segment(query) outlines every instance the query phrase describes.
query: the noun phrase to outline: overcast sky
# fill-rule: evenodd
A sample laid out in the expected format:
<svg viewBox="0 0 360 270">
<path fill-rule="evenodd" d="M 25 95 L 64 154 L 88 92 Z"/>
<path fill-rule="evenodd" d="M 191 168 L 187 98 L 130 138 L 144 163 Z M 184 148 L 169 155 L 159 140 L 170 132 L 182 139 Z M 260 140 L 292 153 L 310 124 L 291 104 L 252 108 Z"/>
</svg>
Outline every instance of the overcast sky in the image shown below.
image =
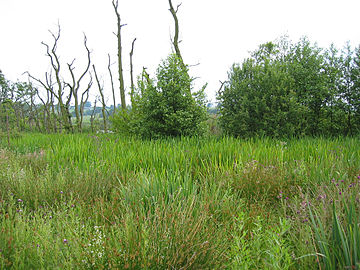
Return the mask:
<svg viewBox="0 0 360 270">
<path fill-rule="evenodd" d="M 216 0 L 182 0 L 182 5 L 179 9 L 178 15 L 180 26 L 180 47 L 185 62 L 190 65 L 197 65 L 191 68 L 191 76 L 200 78 L 195 81 L 197 87 L 208 81 L 207 95 L 210 100 L 215 101 L 216 92 L 220 85 L 219 80 L 226 80 L 228 71 L 233 63 L 239 63 L 262 43 L 275 40 L 283 35 L 288 35 L 291 40 L 296 41 L 304 35 L 322 47 L 328 47 L 332 42 L 341 49 L 348 40 L 354 46 L 360 45 L 360 0 L 354 0 Z M 48 30 L 56 32 L 58 20 L 61 26 L 61 36 L 58 46 L 58 51 L 65 71 L 66 64 L 76 58 L 76 72 L 80 73 L 85 64 L 86 54 L 83 45 L 83 32 L 87 34 L 89 47 L 92 51 L 92 59 L 105 86 L 109 106 L 112 102 L 110 96 L 109 78 L 107 70 L 107 54 L 110 54 L 115 64 L 117 50 L 116 38 L 113 33 L 116 29 L 116 17 L 110 0 L 0 0 L 0 68 L 8 79 L 26 81 L 27 77 L 21 73 L 28 71 L 35 77 L 43 78 L 45 72 L 49 70 L 49 61 L 45 54 L 45 48 L 40 41 L 52 44 L 52 38 Z M 144 65 L 153 76 L 158 65 L 172 50 L 170 39 L 174 31 L 173 19 L 168 9 L 168 0 L 119 0 L 122 23 L 127 25 L 122 28 L 125 81 L 128 90 L 130 85 L 129 72 L 129 55 L 132 40 L 136 37 L 134 56 L 134 74 L 139 75 Z M 172 0 L 175 7 L 181 0 Z M 116 77 L 116 63 L 112 72 Z M 96 95 L 97 88 L 93 88 L 93 95 Z"/>
</svg>

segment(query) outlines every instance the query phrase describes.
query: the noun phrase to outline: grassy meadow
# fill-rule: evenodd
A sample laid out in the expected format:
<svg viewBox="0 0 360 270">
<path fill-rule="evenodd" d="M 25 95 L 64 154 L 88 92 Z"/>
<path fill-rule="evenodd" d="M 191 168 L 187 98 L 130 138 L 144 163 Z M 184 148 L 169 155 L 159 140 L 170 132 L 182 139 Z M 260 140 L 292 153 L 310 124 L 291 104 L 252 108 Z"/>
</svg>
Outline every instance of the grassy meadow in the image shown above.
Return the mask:
<svg viewBox="0 0 360 270">
<path fill-rule="evenodd" d="M 91 135 L 87 134 L 63 135 L 25 134 L 12 139 L 10 150 L 5 140 L 0 143 L 0 269 L 7 269 L 345 269 L 359 269 L 360 255 L 360 214 L 360 138 L 311 138 L 287 140 L 257 139 L 241 140 L 228 137 L 218 138 L 185 138 L 148 141 L 131 138 L 122 138 L 114 134 Z"/>
</svg>

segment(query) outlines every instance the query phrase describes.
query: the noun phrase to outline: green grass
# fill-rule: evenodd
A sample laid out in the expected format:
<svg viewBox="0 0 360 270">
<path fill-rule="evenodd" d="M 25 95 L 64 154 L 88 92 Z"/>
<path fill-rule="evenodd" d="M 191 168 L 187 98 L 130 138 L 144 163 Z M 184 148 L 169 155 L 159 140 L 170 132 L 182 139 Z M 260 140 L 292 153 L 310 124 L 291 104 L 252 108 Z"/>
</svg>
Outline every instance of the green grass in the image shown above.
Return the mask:
<svg viewBox="0 0 360 270">
<path fill-rule="evenodd" d="M 320 250 L 322 241 L 316 237 L 317 228 L 311 221 L 311 211 L 316 212 L 316 224 L 322 224 L 324 236 L 329 239 L 334 220 L 332 204 L 336 205 L 338 213 L 346 213 L 346 201 L 359 200 L 360 144 L 358 138 L 315 139 L 309 138 L 284 141 L 265 139 L 240 140 L 232 138 L 185 138 L 149 141 L 119 137 L 115 134 L 101 135 L 78 134 L 74 135 L 60 135 L 24 134 L 11 140 L 11 149 L 7 149 L 7 142 L 0 141 L 0 269 L 86 269 L 90 268 L 123 269 L 326 269 L 326 263 Z M 346 214 L 340 214 L 338 224 L 346 228 Z"/>
</svg>

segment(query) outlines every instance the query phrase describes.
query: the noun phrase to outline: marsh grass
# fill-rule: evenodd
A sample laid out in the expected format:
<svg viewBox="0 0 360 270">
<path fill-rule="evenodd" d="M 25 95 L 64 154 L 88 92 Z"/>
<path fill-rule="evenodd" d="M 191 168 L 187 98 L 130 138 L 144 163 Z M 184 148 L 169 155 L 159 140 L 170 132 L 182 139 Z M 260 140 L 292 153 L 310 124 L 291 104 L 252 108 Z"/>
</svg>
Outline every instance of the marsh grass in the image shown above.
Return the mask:
<svg viewBox="0 0 360 270">
<path fill-rule="evenodd" d="M 87 269 L 91 268 L 120 269 L 315 269 L 319 266 L 326 267 L 320 256 L 311 256 L 319 252 L 319 241 L 314 238 L 316 227 L 312 226 L 310 208 L 314 210 L 328 240 L 333 225 L 332 202 L 336 204 L 337 213 L 345 213 L 346 207 L 340 198 L 359 193 L 360 163 L 359 140 L 350 138 L 326 139 L 322 138 L 281 141 L 268 139 L 239 140 L 232 138 L 184 138 L 150 141 L 119 137 L 113 134 L 95 136 L 86 134 L 66 135 L 50 135 L 32 134 L 12 138 L 10 150 L 5 143 L 0 150 L 0 268 L 25 269 Z M 340 215 L 338 223 L 347 229 L 345 215 Z"/>
</svg>

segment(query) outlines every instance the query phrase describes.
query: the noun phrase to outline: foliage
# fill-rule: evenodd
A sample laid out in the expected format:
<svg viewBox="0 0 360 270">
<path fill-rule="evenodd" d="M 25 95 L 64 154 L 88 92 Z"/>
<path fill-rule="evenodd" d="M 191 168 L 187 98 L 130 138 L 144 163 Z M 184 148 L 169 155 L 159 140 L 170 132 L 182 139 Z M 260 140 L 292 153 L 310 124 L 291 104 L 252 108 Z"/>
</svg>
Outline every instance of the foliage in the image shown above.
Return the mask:
<svg viewBox="0 0 360 270">
<path fill-rule="evenodd" d="M 325 269 L 358 269 L 360 266 L 360 226 L 359 228 L 360 220 L 358 213 L 359 209 L 355 198 L 353 198 L 349 201 L 344 201 L 345 217 L 343 221 L 340 220 L 338 213 L 336 210 L 335 203 L 333 203 L 331 233 L 329 237 L 325 227 L 315 210 L 310 209 L 310 215 L 315 234 L 316 244 L 320 253 L 318 254 L 321 258 Z"/>
<path fill-rule="evenodd" d="M 359 85 L 355 83 L 358 79 L 359 61 L 349 46 L 340 55 L 334 45 L 328 50 L 324 50 L 312 44 L 305 37 L 293 45 L 285 38 L 275 43 L 271 42 L 262 45 L 247 59 L 240 65 L 233 65 L 229 73 L 229 79 L 218 93 L 218 98 L 220 106 L 220 123 L 225 132 L 232 135 L 242 137 L 265 136 L 276 137 L 311 136 L 328 135 L 326 136 L 354 135 L 359 133 L 358 124 Z"/>
<path fill-rule="evenodd" d="M 19 131 L 26 131 L 30 130 L 33 126 L 35 121 L 34 111 L 35 105 L 31 103 L 31 99 L 35 93 L 35 89 L 33 87 L 30 83 L 20 82 L 13 83 L 13 82 L 7 80 L 0 70 L 0 131 L 5 132 L 8 127 L 11 133 L 15 133 Z"/>
<path fill-rule="evenodd" d="M 309 199 L 328 232 L 331 228 L 331 200 L 337 202 L 339 221 L 343 221 L 345 211 L 339 199 L 350 191 L 358 197 L 360 191 L 359 140 L 355 138 L 317 139 L 308 138 L 297 140 L 281 141 L 265 138 L 261 139 L 241 140 L 230 137 L 188 138 L 168 138 L 164 140 L 142 140 L 132 137 L 121 137 L 117 134 L 88 135 L 84 134 L 25 134 L 21 137 L 14 138 L 10 149 L 3 149 L 7 143 L 0 142 L 0 237 L 0 268 L 30 269 L 69 268 L 87 269 L 91 268 L 146 269 L 168 268 L 209 269 L 269 268 L 288 269 L 317 269 L 316 257 L 307 255 L 315 253 L 315 245 L 305 243 L 312 239 L 308 208 L 303 206 L 304 197 Z M 333 183 L 329 179 L 339 179 Z"/>
<path fill-rule="evenodd" d="M 191 88 L 192 80 L 188 73 L 188 68 L 183 65 L 181 61 L 176 55 L 172 54 L 158 66 L 156 80 L 150 79 L 147 74 L 143 74 L 143 78 L 138 83 L 138 88 L 137 95 L 135 95 L 131 110 L 127 116 L 125 112 L 120 112 L 118 116 L 115 116 L 113 123 L 116 129 L 123 132 L 126 128 L 130 133 L 137 134 L 145 138 L 174 137 L 192 135 L 201 135 L 204 131 L 204 123 L 206 116 L 204 89 L 201 89 L 199 92 L 191 93 Z"/>
</svg>

